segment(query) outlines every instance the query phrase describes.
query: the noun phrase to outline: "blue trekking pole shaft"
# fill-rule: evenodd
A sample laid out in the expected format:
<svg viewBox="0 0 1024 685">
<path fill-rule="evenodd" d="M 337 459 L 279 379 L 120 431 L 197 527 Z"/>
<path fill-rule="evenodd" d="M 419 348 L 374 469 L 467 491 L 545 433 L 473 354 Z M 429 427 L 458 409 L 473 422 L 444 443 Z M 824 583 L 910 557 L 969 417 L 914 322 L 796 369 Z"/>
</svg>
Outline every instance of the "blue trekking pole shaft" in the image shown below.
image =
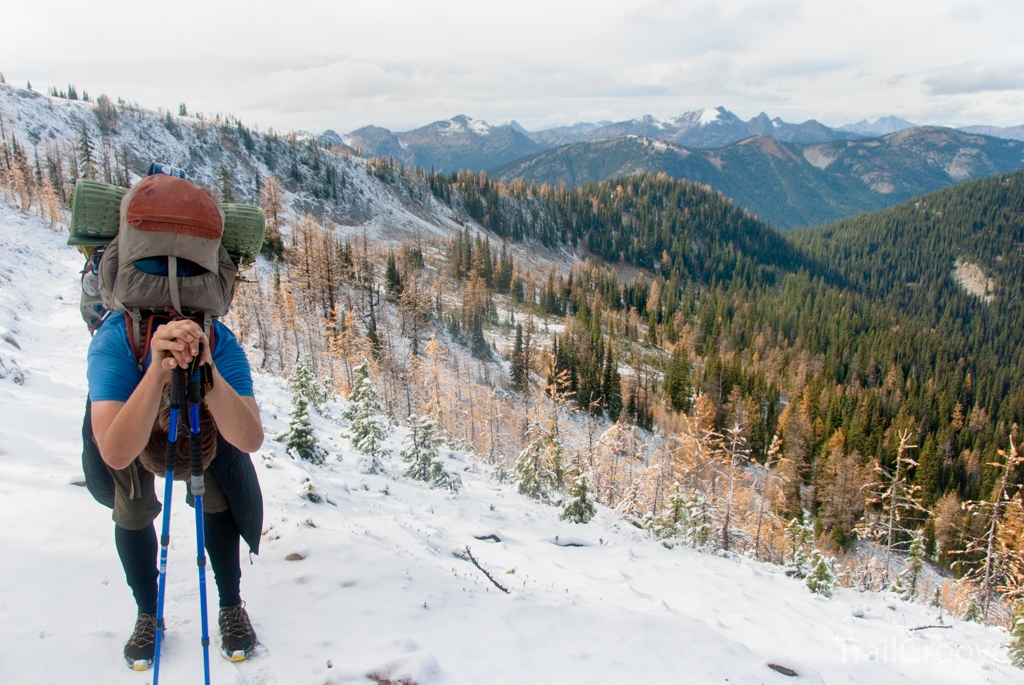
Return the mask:
<svg viewBox="0 0 1024 685">
<path fill-rule="evenodd" d="M 169 543 L 169 531 L 174 472 L 177 447 L 177 438 L 179 431 L 182 388 L 184 373 L 182 369 L 175 368 L 172 375 L 169 403 L 169 415 L 168 436 L 165 460 L 165 481 L 159 567 L 158 600 L 157 605 L 157 623 L 155 644 L 153 685 L 158 685 L 159 681 L 161 650 L 164 628 L 164 607 L 166 592 L 166 574 Z"/>
<path fill-rule="evenodd" d="M 202 459 L 203 455 L 202 439 L 200 432 L 199 408 L 202 399 L 201 392 L 201 375 L 197 364 L 194 371 L 190 376 L 188 384 L 188 396 L 190 432 L 189 436 L 191 464 L 191 489 L 195 502 L 197 541 L 197 562 L 199 578 L 199 587 L 201 618 L 201 639 L 203 651 L 205 685 L 210 685 L 210 676 L 208 616 L 206 585 L 206 562 L 203 499 L 205 488 Z"/>
</svg>

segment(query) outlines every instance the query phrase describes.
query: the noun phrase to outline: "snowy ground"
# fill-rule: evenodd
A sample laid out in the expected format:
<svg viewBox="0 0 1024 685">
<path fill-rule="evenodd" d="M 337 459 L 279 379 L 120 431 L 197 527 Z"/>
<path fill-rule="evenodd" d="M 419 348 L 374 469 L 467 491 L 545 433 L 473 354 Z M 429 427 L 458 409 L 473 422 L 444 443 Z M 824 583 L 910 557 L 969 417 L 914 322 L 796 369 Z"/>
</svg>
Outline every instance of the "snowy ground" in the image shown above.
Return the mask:
<svg viewBox="0 0 1024 685">
<path fill-rule="evenodd" d="M 662 547 L 603 510 L 591 525 L 560 523 L 555 509 L 536 505 L 488 479 L 484 467 L 452 457 L 451 468 L 459 468 L 466 488 L 454 496 L 402 478 L 398 459 L 388 464 L 392 475 L 364 476 L 341 427 L 326 419 L 317 420 L 319 435 L 332 454 L 325 467 L 291 461 L 275 438 L 287 428 L 288 395 L 280 379 L 257 377 L 257 393 L 269 439 L 255 459 L 267 504 L 261 556 L 243 560 L 243 594 L 265 649 L 241 667 L 213 657 L 213 683 L 368 684 L 367 675 L 419 683 L 802 683 L 1024 683 L 1024 673 L 1007 665 L 1000 630 L 947 620 L 948 629 L 911 630 L 937 621 L 931 610 L 883 595 L 840 590 L 832 600 L 816 596 L 773 566 Z M 79 430 L 86 392 L 84 359 L 89 337 L 77 310 L 79 258 L 59 234 L 0 202 L 0 433 L 0 683 L 54 683 L 71 675 L 77 684 L 150 683 L 152 674 L 128 671 L 120 651 L 133 623 L 135 609 L 114 550 L 110 513 L 74 483 L 81 480 Z M 164 683 L 198 682 L 201 677 L 193 519 L 179 484 L 174 499 Z M 510 593 L 500 592 L 474 565 L 452 554 L 466 548 Z M 798 673 L 790 678 L 767 667 L 773 662 Z M 306 498 L 311 484 L 324 499 L 316 504 Z"/>
</svg>

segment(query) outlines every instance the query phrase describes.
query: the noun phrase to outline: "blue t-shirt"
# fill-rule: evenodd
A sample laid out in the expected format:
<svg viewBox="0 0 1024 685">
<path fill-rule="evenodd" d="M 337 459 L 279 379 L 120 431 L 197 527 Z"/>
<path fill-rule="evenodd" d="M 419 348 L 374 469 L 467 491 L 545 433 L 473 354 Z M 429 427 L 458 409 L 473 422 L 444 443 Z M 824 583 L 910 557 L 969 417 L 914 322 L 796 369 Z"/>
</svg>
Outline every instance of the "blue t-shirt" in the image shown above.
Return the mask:
<svg viewBox="0 0 1024 685">
<path fill-rule="evenodd" d="M 92 339 L 87 356 L 87 372 L 90 400 L 95 401 L 113 401 L 126 402 L 142 380 L 143 372 L 139 370 L 130 345 L 124 314 L 113 313 L 102 325 Z M 234 334 L 224 324 L 214 320 L 213 362 L 224 380 L 241 396 L 254 396 L 252 379 L 248 361 Z M 151 360 L 151 354 L 147 353 L 145 364 L 147 368 Z"/>
</svg>

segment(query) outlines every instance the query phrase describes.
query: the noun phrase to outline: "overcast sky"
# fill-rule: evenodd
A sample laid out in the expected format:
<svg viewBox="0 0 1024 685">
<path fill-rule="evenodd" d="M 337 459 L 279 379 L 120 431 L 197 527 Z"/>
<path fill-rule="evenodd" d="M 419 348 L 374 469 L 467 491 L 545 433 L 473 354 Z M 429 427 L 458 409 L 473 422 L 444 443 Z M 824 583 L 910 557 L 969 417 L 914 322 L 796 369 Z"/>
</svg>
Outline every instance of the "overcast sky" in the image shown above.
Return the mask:
<svg viewBox="0 0 1024 685">
<path fill-rule="evenodd" d="M 831 126 L 895 113 L 916 123 L 1024 125 L 1024 1 L 1020 0 L 773 0 L 605 0 L 490 2 L 483 0 L 290 0 L 279 2 L 57 0 L 3 0 L 0 72 L 20 87 L 29 79 L 37 90 L 74 83 L 94 96 L 106 92 L 153 108 L 185 102 L 192 111 L 232 113 L 261 128 L 349 131 L 371 123 L 402 131 L 461 113 L 497 124 L 514 118 L 530 130 L 580 121 L 620 120 L 648 113 L 663 117 L 721 104 L 746 119 L 763 111 L 791 122 L 815 118 Z"/>
</svg>

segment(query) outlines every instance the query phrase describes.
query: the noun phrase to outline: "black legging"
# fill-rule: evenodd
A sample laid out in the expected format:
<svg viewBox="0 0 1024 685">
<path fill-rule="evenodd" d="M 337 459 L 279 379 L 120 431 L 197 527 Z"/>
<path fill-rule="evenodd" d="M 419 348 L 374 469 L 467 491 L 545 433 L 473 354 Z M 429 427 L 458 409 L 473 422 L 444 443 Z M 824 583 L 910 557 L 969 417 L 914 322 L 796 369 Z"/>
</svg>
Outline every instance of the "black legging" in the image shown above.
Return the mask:
<svg viewBox="0 0 1024 685">
<path fill-rule="evenodd" d="M 157 585 L 159 573 L 157 562 L 158 547 L 156 531 L 154 525 L 138 530 L 128 530 L 115 524 L 115 544 L 129 585 L 135 598 L 139 613 L 155 615 L 157 607 Z M 230 511 L 215 513 L 204 513 L 205 546 L 214 574 L 219 596 L 219 606 L 226 607 L 241 604 L 240 590 L 239 533 Z"/>
</svg>

